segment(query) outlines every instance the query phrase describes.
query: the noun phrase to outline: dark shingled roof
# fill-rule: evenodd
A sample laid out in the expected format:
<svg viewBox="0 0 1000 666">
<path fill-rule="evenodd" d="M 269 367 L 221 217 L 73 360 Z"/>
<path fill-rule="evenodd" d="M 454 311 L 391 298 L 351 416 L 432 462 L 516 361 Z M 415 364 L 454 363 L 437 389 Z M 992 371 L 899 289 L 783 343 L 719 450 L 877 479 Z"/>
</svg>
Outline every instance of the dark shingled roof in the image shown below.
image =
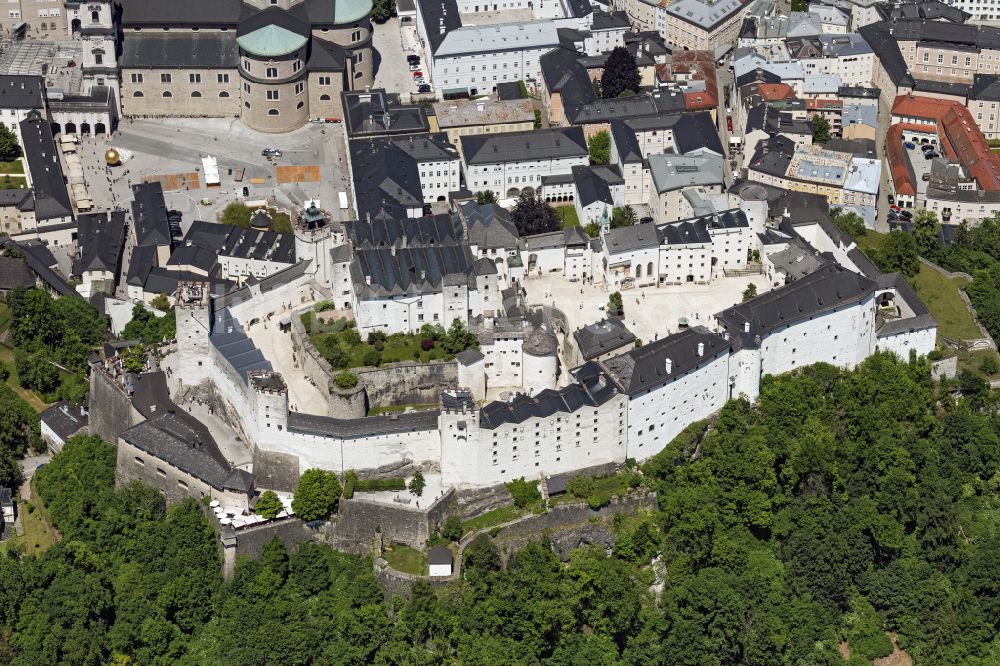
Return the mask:
<svg viewBox="0 0 1000 666">
<path fill-rule="evenodd" d="M 287 428 L 292 431 L 343 439 L 362 438 L 379 435 L 384 435 L 433 430 L 437 430 L 439 410 L 429 410 L 353 419 L 338 419 L 330 417 L 294 412 L 288 414 Z"/>
<path fill-rule="evenodd" d="M 493 204 L 481 205 L 474 202 L 469 202 L 459 206 L 458 215 L 465 223 L 468 235 L 468 243 L 475 246 L 479 249 L 513 249 L 517 247 L 518 235 L 517 229 L 511 221 L 509 211 L 499 206 Z"/>
<path fill-rule="evenodd" d="M 78 220 L 78 243 L 81 255 L 74 267 L 74 273 L 79 276 L 88 271 L 110 271 L 116 280 L 120 269 L 125 237 L 125 211 L 113 211 L 109 213 L 98 213 L 81 215 Z"/>
<path fill-rule="evenodd" d="M 244 384 L 248 384 L 248 373 L 253 371 L 272 370 L 272 366 L 245 332 L 241 324 L 232 315 L 227 306 L 215 313 L 211 332 L 209 338 L 212 344 L 230 364 Z"/>
<path fill-rule="evenodd" d="M 121 68 L 165 68 L 169 69 L 212 68 L 232 69 L 238 67 L 239 53 L 235 32 L 207 32 L 185 33 L 174 32 L 160 33 L 128 33 L 123 40 L 123 50 L 121 58 Z M 161 3 L 166 6 L 174 6 L 170 3 Z M 200 3 L 210 5 L 214 3 Z"/>
<path fill-rule="evenodd" d="M 167 211 L 161 183 L 156 181 L 142 183 L 132 186 L 133 200 L 131 205 L 137 246 L 151 245 L 155 246 L 171 244 L 171 236 L 167 216 Z"/>
<path fill-rule="evenodd" d="M 834 262 L 789 284 L 727 309 L 715 315 L 721 324 L 735 340 L 745 347 L 756 348 L 759 344 L 756 339 L 762 339 L 773 332 L 801 321 L 862 300 L 874 292 L 876 283 L 867 277 L 846 269 Z M 749 332 L 745 329 L 749 322 Z"/>
<path fill-rule="evenodd" d="M 342 98 L 346 128 L 349 137 L 398 135 L 402 134 L 425 133 L 429 130 L 429 125 L 423 105 L 402 105 L 397 93 L 388 93 L 383 89 L 374 89 L 370 91 L 343 91 Z"/>
<path fill-rule="evenodd" d="M 191 420 L 185 419 L 183 411 L 157 413 L 147 420 L 121 433 L 121 439 L 162 461 L 218 489 L 231 489 L 247 491 L 252 487 L 252 476 L 246 472 L 231 467 L 221 454 L 207 430 L 195 427 Z"/>
<path fill-rule="evenodd" d="M 407 218 L 409 209 L 423 206 L 423 193 L 420 181 L 418 164 L 415 160 L 386 139 L 375 138 L 349 140 L 349 149 L 351 154 L 352 180 L 356 197 L 357 213 L 359 217 L 374 216 L 382 212 L 394 218 Z"/>
<path fill-rule="evenodd" d="M 461 244 L 465 233 L 460 222 L 446 213 L 431 216 L 397 219 L 384 215 L 376 215 L 370 220 L 347 221 L 343 223 L 346 237 L 350 240 L 356 250 L 402 247 Z"/>
<path fill-rule="evenodd" d="M 589 360 L 616 350 L 628 345 L 634 344 L 636 337 L 619 319 L 606 319 L 577 329 L 573 334 L 577 345 L 584 360 Z"/>
<path fill-rule="evenodd" d="M 209 3 L 202 0 L 173 0 L 166 2 L 159 0 L 124 0 L 121 4 L 121 21 L 123 26 L 182 25 L 199 25 L 212 24 L 228 26 L 236 24 L 244 10 L 241 0 L 213 0 Z M 132 38 L 130 33 L 127 38 Z"/>
<path fill-rule="evenodd" d="M 372 298 L 394 295 L 440 291 L 447 281 L 454 280 L 460 283 L 467 283 L 473 267 L 473 258 L 468 245 L 447 245 L 443 246 L 410 247 L 395 249 L 375 249 L 357 250 L 351 266 L 352 279 L 359 294 Z"/>
<path fill-rule="evenodd" d="M 600 363 L 608 372 L 620 390 L 632 396 L 666 384 L 711 361 L 718 356 L 729 352 L 731 345 L 720 335 L 716 334 L 701 326 L 697 326 L 640 347 Z M 671 368 L 668 375 L 666 368 L 667 359 L 671 360 Z M 699 344 L 703 345 L 703 355 L 698 354 Z"/>
<path fill-rule="evenodd" d="M 2 75 L 0 79 L 0 109 L 40 109 L 44 108 L 43 95 L 44 84 L 42 76 Z"/>
<path fill-rule="evenodd" d="M 546 389 L 531 397 L 520 393 L 510 402 L 497 401 L 489 403 L 480 410 L 480 427 L 484 429 L 494 429 L 508 423 L 521 423 L 530 418 L 547 417 L 557 412 L 571 413 L 584 406 L 599 406 L 614 397 L 615 393 L 612 383 L 606 380 L 600 367 L 590 362 L 575 371 L 578 382 L 558 390 Z"/>
<path fill-rule="evenodd" d="M 29 288 L 34 286 L 36 281 L 35 273 L 32 271 L 25 258 L 5 257 L 0 257 L 0 290 L 11 290 L 19 288 Z"/>
<path fill-rule="evenodd" d="M 619 169 L 616 165 L 604 166 L 591 166 L 582 165 L 572 167 L 572 176 L 578 196 L 577 200 L 583 208 L 598 200 L 613 207 L 614 203 L 610 186 L 624 183 Z"/>
<path fill-rule="evenodd" d="M 46 118 L 36 111 L 31 111 L 19 125 L 24 153 L 27 160 L 34 191 L 36 219 L 40 222 L 51 219 L 65 217 L 72 217 L 73 212 L 51 127 Z"/>
<path fill-rule="evenodd" d="M 486 164 L 587 156 L 588 150 L 582 127 L 571 127 L 482 135 L 465 135 L 460 137 L 463 155 L 468 164 Z"/>
<path fill-rule="evenodd" d="M 436 52 L 448 33 L 462 26 L 461 20 L 456 0 L 417 0 L 419 4 L 418 17 L 422 19 L 430 42 L 430 49 L 432 53 Z"/>
<path fill-rule="evenodd" d="M 569 122 L 575 122 L 578 113 L 587 105 L 599 101 L 589 78 L 586 67 L 579 60 L 581 54 L 570 49 L 556 48 L 542 55 L 539 60 L 542 72 L 542 77 L 546 88 L 550 94 L 559 93 L 564 111 Z"/>
<path fill-rule="evenodd" d="M 85 413 L 81 413 L 81 408 L 63 399 L 47 409 L 40 414 L 40 420 L 64 442 L 88 424 L 88 417 Z"/>
<path fill-rule="evenodd" d="M 452 553 L 450 549 L 446 547 L 435 547 L 428 550 L 428 565 L 452 565 Z"/>
<path fill-rule="evenodd" d="M 520 87 L 517 82 L 499 82 L 496 87 L 499 100 L 502 101 L 524 99 L 525 95 L 521 91 Z"/>
<path fill-rule="evenodd" d="M 131 286 L 142 287 L 145 285 L 150 272 L 156 265 L 157 248 L 154 245 L 136 246 L 132 252 L 126 277 L 126 283 Z"/>
</svg>

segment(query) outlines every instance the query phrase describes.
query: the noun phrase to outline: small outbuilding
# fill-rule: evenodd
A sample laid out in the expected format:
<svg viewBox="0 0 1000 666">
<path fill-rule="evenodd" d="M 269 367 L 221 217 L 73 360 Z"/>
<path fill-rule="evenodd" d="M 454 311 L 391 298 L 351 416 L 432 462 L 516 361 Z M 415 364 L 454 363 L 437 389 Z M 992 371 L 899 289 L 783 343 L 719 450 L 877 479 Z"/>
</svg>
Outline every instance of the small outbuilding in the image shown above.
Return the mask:
<svg viewBox="0 0 1000 666">
<path fill-rule="evenodd" d="M 428 552 L 429 575 L 432 577 L 446 577 L 451 576 L 453 559 L 452 552 L 448 547 L 433 547 Z"/>
</svg>

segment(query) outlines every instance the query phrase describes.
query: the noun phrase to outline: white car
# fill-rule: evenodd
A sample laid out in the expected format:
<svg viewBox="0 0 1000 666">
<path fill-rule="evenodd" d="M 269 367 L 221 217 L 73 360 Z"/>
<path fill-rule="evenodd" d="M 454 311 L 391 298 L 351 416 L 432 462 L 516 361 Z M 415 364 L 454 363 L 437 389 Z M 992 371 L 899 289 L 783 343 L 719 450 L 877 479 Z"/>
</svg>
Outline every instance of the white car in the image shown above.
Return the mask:
<svg viewBox="0 0 1000 666">
<path fill-rule="evenodd" d="M 421 66 L 419 62 L 409 63 L 409 71 L 416 71 L 420 70 Z"/>
</svg>

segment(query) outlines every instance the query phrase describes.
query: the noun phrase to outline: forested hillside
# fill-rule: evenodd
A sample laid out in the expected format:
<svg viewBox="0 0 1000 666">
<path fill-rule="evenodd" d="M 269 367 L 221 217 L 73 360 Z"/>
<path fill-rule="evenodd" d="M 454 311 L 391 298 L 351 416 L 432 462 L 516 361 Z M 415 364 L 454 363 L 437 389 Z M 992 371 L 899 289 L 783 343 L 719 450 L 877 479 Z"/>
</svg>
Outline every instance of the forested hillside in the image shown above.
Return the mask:
<svg viewBox="0 0 1000 666">
<path fill-rule="evenodd" d="M 890 631 L 920 666 L 1000 664 L 1000 527 L 996 521 L 998 444 L 996 400 L 983 383 L 967 375 L 961 393 L 932 383 L 926 364 L 877 354 L 852 374 L 823 365 L 765 381 L 758 406 L 732 401 L 714 422 L 690 428 L 644 468 L 644 482 L 659 494 L 659 510 L 637 519 L 618 520 L 619 539 L 612 554 L 583 548 L 562 564 L 542 542 L 528 546 L 502 566 L 500 554 L 485 535 L 466 550 L 466 579 L 438 593 L 418 584 L 411 601 L 384 603 L 368 562 L 309 543 L 290 555 L 273 543 L 259 562 L 241 562 L 232 581 L 222 582 L 211 528 L 193 502 L 163 512 L 155 492 L 137 486 L 114 490 L 114 448 L 94 439 L 77 439 L 36 475 L 36 486 L 63 538 L 41 555 L 0 560 L 0 663 L 30 666 L 41 664 L 496 664 L 720 666 L 729 664 L 823 666 L 868 664 L 891 651 Z"/>
</svg>

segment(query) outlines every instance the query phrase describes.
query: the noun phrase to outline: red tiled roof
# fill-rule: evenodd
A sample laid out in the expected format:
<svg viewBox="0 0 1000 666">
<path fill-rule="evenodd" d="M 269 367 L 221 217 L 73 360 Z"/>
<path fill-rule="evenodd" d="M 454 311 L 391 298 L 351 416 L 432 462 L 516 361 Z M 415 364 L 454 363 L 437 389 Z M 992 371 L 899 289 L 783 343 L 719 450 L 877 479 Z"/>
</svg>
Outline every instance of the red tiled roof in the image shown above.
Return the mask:
<svg viewBox="0 0 1000 666">
<path fill-rule="evenodd" d="M 805 102 L 807 110 L 842 109 L 843 105 L 843 101 L 840 99 L 807 99 Z"/>
<path fill-rule="evenodd" d="M 886 158 L 888 162 L 896 193 L 904 195 L 916 196 L 917 189 L 906 159 L 902 138 L 904 131 L 915 131 L 926 132 L 928 127 L 910 123 L 900 123 L 891 126 L 888 130 L 885 147 Z"/>
<path fill-rule="evenodd" d="M 756 86 L 756 92 L 766 101 L 777 101 L 795 98 L 795 91 L 790 85 L 783 83 L 757 83 Z"/>
<path fill-rule="evenodd" d="M 986 139 L 966 107 L 956 101 L 909 95 L 896 97 L 891 114 L 929 120 L 935 123 L 945 156 L 960 163 L 977 182 L 980 189 L 987 191 L 1000 191 L 1000 156 L 992 152 Z M 928 127 L 916 124 L 897 124 L 890 129 L 887 145 L 887 154 L 895 177 L 896 171 L 891 158 L 893 152 L 898 152 L 902 159 L 901 135 L 903 130 L 927 131 Z M 897 127 L 901 128 L 895 138 L 893 132 Z"/>
<path fill-rule="evenodd" d="M 689 111 L 716 109 L 719 105 L 717 77 L 714 54 L 708 51 L 682 51 L 673 54 L 671 68 L 673 74 L 690 73 L 692 80 L 703 80 L 705 84 L 705 91 L 685 93 L 685 108 Z M 660 73 L 659 66 L 656 74 Z"/>
</svg>

